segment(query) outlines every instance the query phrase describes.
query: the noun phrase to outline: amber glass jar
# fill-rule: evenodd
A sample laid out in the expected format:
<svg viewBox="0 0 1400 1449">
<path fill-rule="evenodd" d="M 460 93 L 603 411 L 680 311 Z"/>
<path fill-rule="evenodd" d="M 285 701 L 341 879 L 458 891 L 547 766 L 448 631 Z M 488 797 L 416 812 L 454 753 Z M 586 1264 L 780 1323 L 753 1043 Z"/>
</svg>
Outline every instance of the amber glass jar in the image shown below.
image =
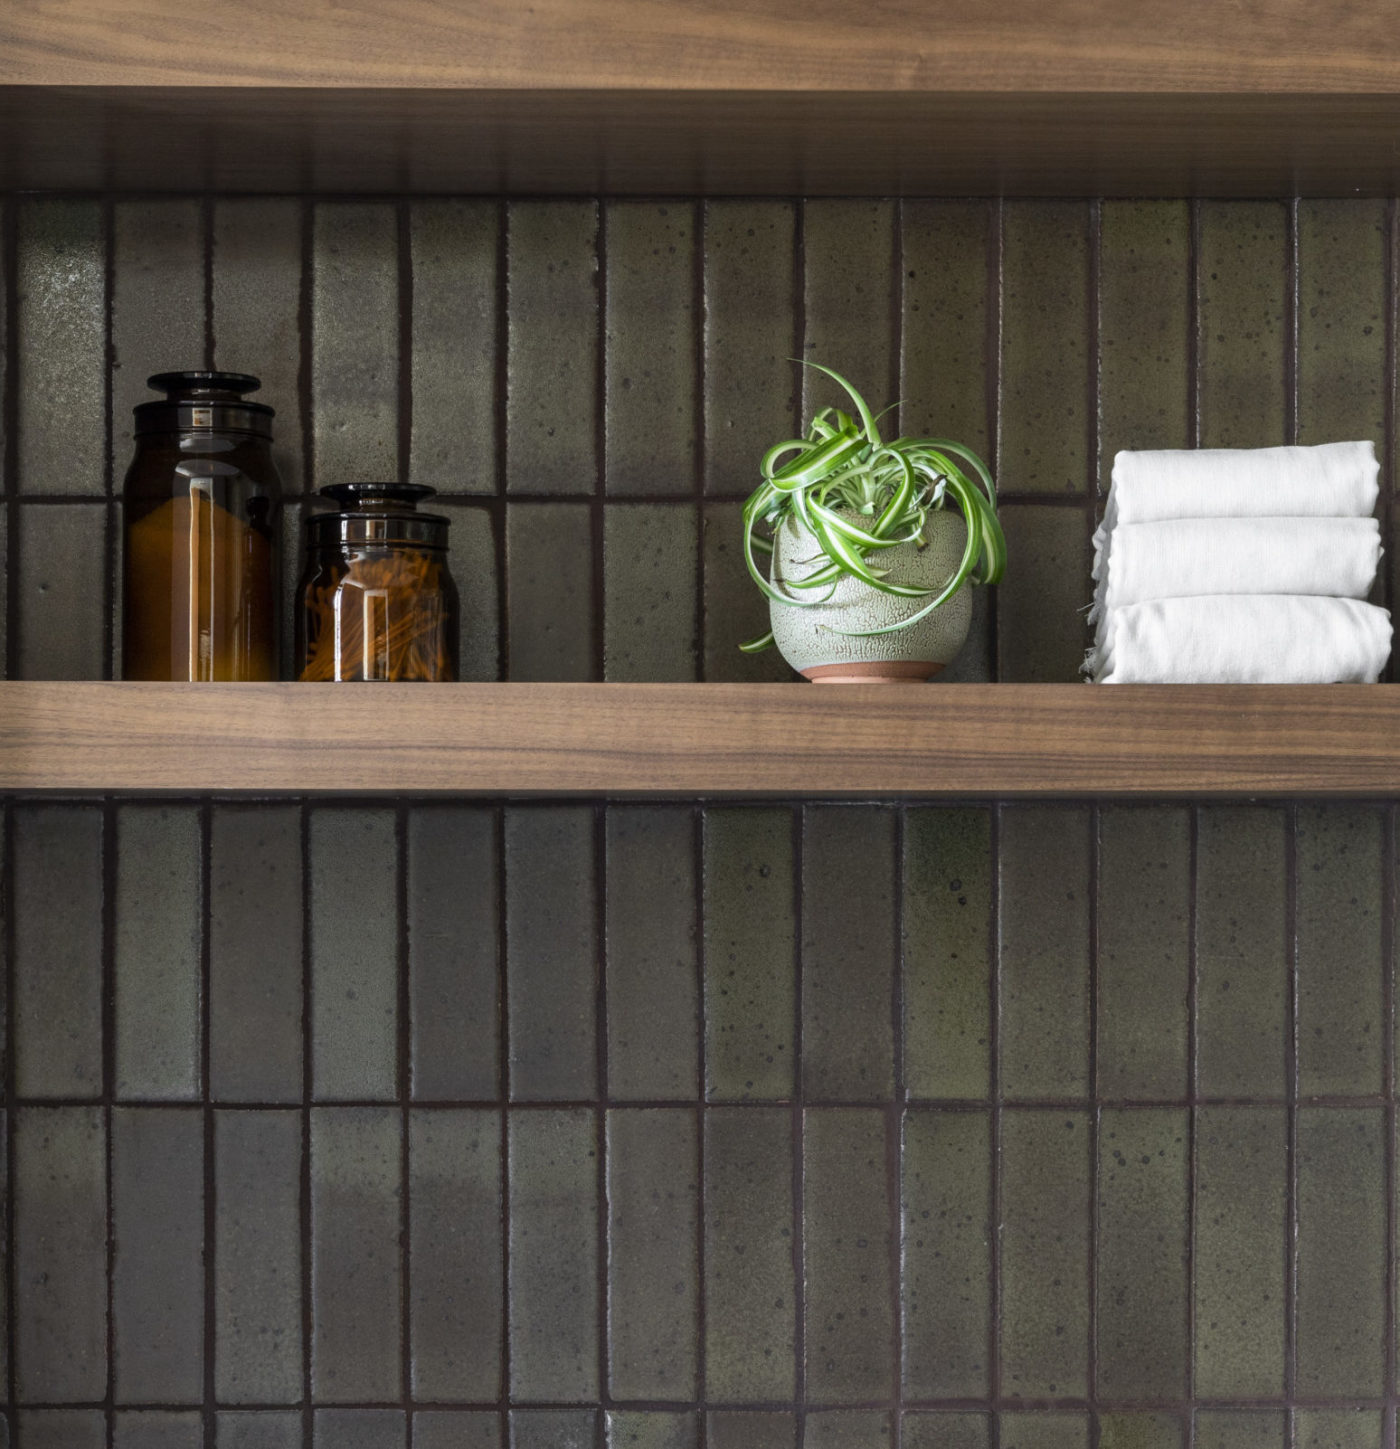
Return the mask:
<svg viewBox="0 0 1400 1449">
<path fill-rule="evenodd" d="M 455 680 L 458 630 L 458 598 L 446 561 L 448 518 L 416 511 L 418 502 L 435 494 L 431 487 L 392 483 L 346 483 L 325 487 L 319 492 L 339 504 L 339 511 L 314 514 L 306 521 L 308 556 L 300 591 L 297 650 L 299 678 L 307 682 L 360 680 L 441 682 Z"/>
<path fill-rule="evenodd" d="M 191 371 L 152 375 L 147 384 L 167 396 L 135 407 L 135 454 L 124 484 L 123 675 L 128 680 L 223 681 L 273 680 L 276 676 L 278 653 L 276 584 L 281 492 L 270 449 L 272 408 L 244 398 L 260 386 L 257 378 L 241 374 Z"/>
</svg>

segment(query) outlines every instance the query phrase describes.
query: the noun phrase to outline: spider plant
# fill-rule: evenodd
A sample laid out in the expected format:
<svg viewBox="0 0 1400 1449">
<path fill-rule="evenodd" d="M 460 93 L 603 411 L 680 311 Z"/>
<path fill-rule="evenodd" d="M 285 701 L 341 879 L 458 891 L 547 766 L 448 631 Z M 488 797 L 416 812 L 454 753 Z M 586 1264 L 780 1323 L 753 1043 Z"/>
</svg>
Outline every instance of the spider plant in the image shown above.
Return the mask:
<svg viewBox="0 0 1400 1449">
<path fill-rule="evenodd" d="M 988 468 L 972 450 L 950 440 L 929 438 L 882 439 L 878 420 L 858 390 L 838 372 L 815 362 L 804 363 L 836 381 L 851 398 L 856 416 L 829 406 L 815 416 L 806 437 L 784 441 L 770 448 L 760 464 L 763 481 L 743 505 L 744 553 L 749 572 L 763 593 L 778 605 L 799 608 L 825 603 L 845 576 L 886 594 L 927 602 L 900 620 L 870 630 L 832 630 L 862 638 L 907 628 L 951 598 L 966 583 L 995 583 L 1002 577 L 1006 559 L 1005 539 L 997 518 L 995 489 Z M 924 547 L 928 515 L 952 505 L 962 513 L 967 525 L 967 543 L 959 567 L 941 589 L 900 584 L 877 564 L 882 552 L 906 543 Z M 761 571 L 755 555 L 773 553 L 772 536 L 788 518 L 795 518 L 813 538 L 826 563 L 801 580 L 778 587 Z M 739 647 L 747 653 L 759 652 L 773 643 L 772 631 Z"/>
</svg>

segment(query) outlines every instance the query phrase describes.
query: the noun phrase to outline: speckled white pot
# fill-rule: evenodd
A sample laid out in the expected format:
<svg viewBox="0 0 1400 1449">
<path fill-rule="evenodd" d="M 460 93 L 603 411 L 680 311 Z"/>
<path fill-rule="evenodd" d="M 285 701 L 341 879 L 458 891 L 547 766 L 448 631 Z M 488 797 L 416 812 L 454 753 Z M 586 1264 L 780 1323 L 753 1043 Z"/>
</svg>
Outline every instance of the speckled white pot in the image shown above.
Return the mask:
<svg viewBox="0 0 1400 1449">
<path fill-rule="evenodd" d="M 855 637 L 835 631 L 875 628 L 915 613 L 928 601 L 895 597 L 872 589 L 858 580 L 843 576 L 826 603 L 805 609 L 769 601 L 775 644 L 793 668 L 815 682 L 893 683 L 929 679 L 954 658 L 966 638 L 972 613 L 971 589 L 965 585 L 924 619 L 905 629 L 872 637 Z M 956 570 L 966 546 L 966 524 L 960 514 L 947 509 L 929 516 L 924 549 L 908 543 L 875 555 L 878 566 L 890 570 L 891 581 L 923 587 L 941 587 Z M 813 536 L 791 515 L 783 522 L 775 538 L 771 577 L 776 585 L 802 580 L 827 563 Z M 869 522 L 852 513 L 846 515 L 859 524 Z"/>
</svg>

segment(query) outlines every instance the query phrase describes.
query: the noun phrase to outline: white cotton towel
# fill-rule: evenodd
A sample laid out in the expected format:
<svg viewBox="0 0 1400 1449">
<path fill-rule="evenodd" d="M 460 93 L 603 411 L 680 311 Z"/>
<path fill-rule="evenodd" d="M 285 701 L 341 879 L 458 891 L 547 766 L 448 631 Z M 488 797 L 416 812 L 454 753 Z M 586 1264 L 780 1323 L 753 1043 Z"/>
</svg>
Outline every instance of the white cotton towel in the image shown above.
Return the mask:
<svg viewBox="0 0 1400 1449">
<path fill-rule="evenodd" d="M 1113 610 L 1107 618 L 1091 676 L 1097 683 L 1374 683 L 1389 657 L 1392 630 L 1387 611 L 1354 599 L 1236 594 L 1155 600 Z"/>
</svg>

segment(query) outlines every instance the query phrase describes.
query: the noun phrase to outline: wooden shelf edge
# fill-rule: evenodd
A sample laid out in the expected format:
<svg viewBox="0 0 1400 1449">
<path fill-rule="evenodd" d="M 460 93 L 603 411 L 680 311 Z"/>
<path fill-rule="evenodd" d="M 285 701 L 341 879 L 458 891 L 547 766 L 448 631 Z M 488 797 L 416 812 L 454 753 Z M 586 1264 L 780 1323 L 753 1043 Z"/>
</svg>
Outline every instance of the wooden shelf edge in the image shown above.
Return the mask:
<svg viewBox="0 0 1400 1449">
<path fill-rule="evenodd" d="M 701 684 L 472 684 L 428 686 L 201 685 L 13 682 L 0 684 L 0 791 L 94 793 L 890 798 L 1388 797 L 1400 795 L 1400 686 L 1198 686 L 968 685 L 873 687 Z"/>
</svg>

